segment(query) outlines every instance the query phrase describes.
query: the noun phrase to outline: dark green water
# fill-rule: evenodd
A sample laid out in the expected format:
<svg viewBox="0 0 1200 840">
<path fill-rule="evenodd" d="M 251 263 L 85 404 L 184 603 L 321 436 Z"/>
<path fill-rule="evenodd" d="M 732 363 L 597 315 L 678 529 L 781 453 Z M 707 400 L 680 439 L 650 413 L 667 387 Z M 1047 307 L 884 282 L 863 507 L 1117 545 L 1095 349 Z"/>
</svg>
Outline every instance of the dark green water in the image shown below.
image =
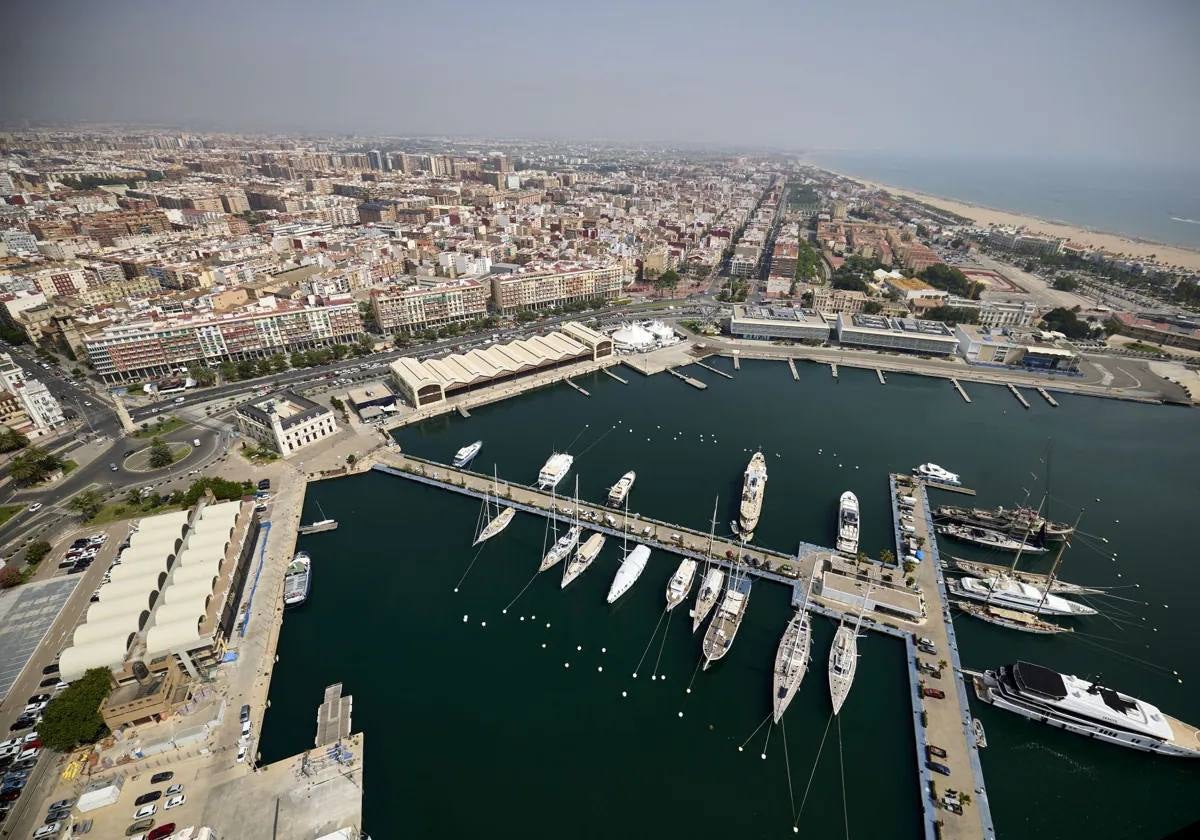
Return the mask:
<svg viewBox="0 0 1200 840">
<path fill-rule="evenodd" d="M 769 712 L 770 666 L 789 611 L 784 588 L 760 582 L 732 653 L 683 693 L 700 656 L 680 607 L 659 658 L 661 627 L 636 680 L 631 677 L 662 611 L 664 586 L 678 560 L 657 551 L 636 587 L 613 609 L 603 601 L 620 552 L 611 539 L 594 568 L 562 593 L 557 570 L 539 577 L 505 616 L 500 611 L 530 579 L 542 552 L 544 522 L 524 514 L 485 548 L 458 594 L 452 591 L 470 560 L 477 502 L 395 478 L 373 474 L 310 486 L 306 521 L 321 507 L 342 524 L 337 531 L 300 538 L 316 566 L 312 599 L 285 619 L 261 749 L 269 762 L 310 746 L 322 687 L 340 680 L 355 697 L 355 728 L 367 732 L 366 827 L 377 837 L 685 836 L 791 836 L 787 764 L 799 805 L 829 719 L 824 664 L 833 627 L 818 618 L 812 669 L 761 761 L 766 726 L 739 753 L 737 749 Z M 733 382 L 696 368 L 688 371 L 711 385 L 703 393 L 665 375 L 650 380 L 626 370 L 627 386 L 599 374 L 581 379 L 590 400 L 563 386 L 402 431 L 398 441 L 412 454 L 445 460 L 471 439 L 486 441 L 474 468 L 529 484 L 553 447 L 573 451 L 582 495 L 596 500 L 627 468 L 639 471 L 630 509 L 704 530 L 719 493 L 718 529 L 726 529 L 749 451 L 762 446 L 771 475 L 757 541 L 786 551 L 798 540 L 830 544 L 839 493 L 852 488 L 863 506 L 863 550 L 891 547 L 886 474 L 931 459 L 961 473 L 984 505 L 1011 503 L 1040 488 L 1046 441 L 1054 439 L 1053 516 L 1066 517 L 1085 504 L 1083 530 L 1111 541 L 1078 540 L 1064 564 L 1066 578 L 1101 585 L 1142 585 L 1120 593 L 1150 602 L 1150 606 L 1114 600 L 1103 616 L 1079 622 L 1076 638 L 1015 635 L 961 616 L 956 623 L 965 666 L 983 668 L 1022 657 L 1081 675 L 1096 675 L 1185 719 L 1200 720 L 1200 690 L 1186 678 L 1200 651 L 1193 625 L 1199 600 L 1192 533 L 1200 458 L 1196 412 L 1064 396 L 1055 410 L 1030 394 L 1032 410 L 1024 411 L 1004 388 L 967 385 L 974 402 L 967 406 L 944 381 L 894 375 L 881 387 L 872 373 L 845 369 L 836 383 L 825 367 L 801 366 L 798 384 L 783 363 L 746 362 Z M 1154 838 L 1199 817 L 1200 763 L 1159 758 L 1101 745 L 977 704 L 992 746 L 982 753 L 994 820 L 1000 837 Z M 902 646 L 872 634 L 864 640 L 855 688 L 837 726 L 830 727 L 799 827 L 809 837 L 843 836 L 841 754 L 852 837 L 919 837 L 920 823 Z M 1185 684 L 1132 656 L 1180 670 Z"/>
</svg>

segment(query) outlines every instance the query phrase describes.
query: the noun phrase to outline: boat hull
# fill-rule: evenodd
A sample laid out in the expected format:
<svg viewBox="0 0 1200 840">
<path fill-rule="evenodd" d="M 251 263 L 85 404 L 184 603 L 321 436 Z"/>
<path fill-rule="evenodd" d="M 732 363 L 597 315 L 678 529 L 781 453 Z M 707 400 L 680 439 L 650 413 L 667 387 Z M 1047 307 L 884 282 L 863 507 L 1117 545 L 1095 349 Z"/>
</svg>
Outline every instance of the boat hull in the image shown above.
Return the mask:
<svg viewBox="0 0 1200 840">
<path fill-rule="evenodd" d="M 773 679 L 773 721 L 778 724 L 792 700 L 806 673 L 810 655 L 811 633 L 807 616 L 801 609 L 788 624 L 777 651 Z"/>
<path fill-rule="evenodd" d="M 483 528 L 472 544 L 477 545 L 488 540 L 497 535 L 507 528 L 515 515 L 515 509 L 511 507 L 506 507 Z"/>
</svg>

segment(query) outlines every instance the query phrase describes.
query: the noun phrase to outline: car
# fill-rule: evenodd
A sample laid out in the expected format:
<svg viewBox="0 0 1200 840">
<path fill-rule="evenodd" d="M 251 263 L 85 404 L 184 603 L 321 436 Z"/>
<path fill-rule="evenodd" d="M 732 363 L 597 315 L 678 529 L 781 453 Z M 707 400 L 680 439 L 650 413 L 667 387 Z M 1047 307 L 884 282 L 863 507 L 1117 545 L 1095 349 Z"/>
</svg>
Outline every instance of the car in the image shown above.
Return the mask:
<svg viewBox="0 0 1200 840">
<path fill-rule="evenodd" d="M 41 840 L 41 838 L 47 838 L 56 836 L 62 830 L 62 824 L 58 821 L 45 823 L 41 826 L 33 833 L 32 837 L 36 840 Z"/>
<path fill-rule="evenodd" d="M 243 704 L 240 710 L 240 721 L 244 723 L 249 721 L 251 709 L 249 704 Z"/>
<path fill-rule="evenodd" d="M 174 774 L 172 771 L 164 771 L 162 772 L 156 773 L 151 777 L 150 782 L 152 784 L 158 784 L 173 780 Z"/>
<path fill-rule="evenodd" d="M 945 699 L 945 693 L 943 690 L 935 688 L 926 687 L 921 690 L 924 697 L 936 699 Z"/>
<path fill-rule="evenodd" d="M 236 761 L 240 763 L 244 762 L 246 754 L 246 744 L 243 742 L 239 742 L 238 748 L 238 752 L 236 757 Z"/>
<path fill-rule="evenodd" d="M 26 509 L 30 512 L 37 512 L 44 506 L 40 503 L 36 503 L 36 502 L 32 504 Z"/>
<path fill-rule="evenodd" d="M 46 823 L 63 821 L 69 818 L 70 814 L 70 808 L 65 809 L 51 810 L 47 813 L 45 820 Z"/>
<path fill-rule="evenodd" d="M 21 794 L 21 788 L 10 788 L 6 789 L 0 790 L 0 802 L 12 802 L 19 798 Z"/>
<path fill-rule="evenodd" d="M 926 750 L 929 755 L 940 758 L 947 758 L 947 753 L 945 749 L 932 744 L 926 744 Z"/>
<path fill-rule="evenodd" d="M 31 747 L 27 748 L 20 753 L 17 758 L 18 761 L 25 761 L 31 759 L 36 759 L 40 754 L 41 750 L 40 745 L 36 747 Z"/>
<path fill-rule="evenodd" d="M 951 775 L 951 771 L 946 765 L 929 760 L 926 760 L 926 767 L 930 770 L 946 776 Z"/>
<path fill-rule="evenodd" d="M 164 806 L 164 811 L 176 808 L 185 804 L 186 802 L 186 795 L 181 793 L 168 799 Z"/>
<path fill-rule="evenodd" d="M 186 398 L 182 396 L 178 397 L 176 397 L 172 402 L 176 404 L 180 404 L 184 403 Z"/>
<path fill-rule="evenodd" d="M 86 407 L 91 407 L 92 405 L 93 404 L 89 401 L 84 400 L 83 405 Z"/>
<path fill-rule="evenodd" d="M 193 438 L 193 446 L 198 447 L 202 446 L 201 445 L 201 441 L 199 438 L 195 438 L 194 440 Z"/>
<path fill-rule="evenodd" d="M 167 788 L 164 794 L 169 797 L 172 797 L 183 792 L 183 785 L 178 783 L 172 785 Z"/>
<path fill-rule="evenodd" d="M 49 806 L 49 810 L 59 810 L 65 808 L 71 808 L 75 803 L 74 799 L 67 798 L 56 801 Z"/>
<path fill-rule="evenodd" d="M 36 703 L 40 703 L 51 699 L 49 694 L 38 694 L 32 696 L 28 698 L 27 702 L 32 704 Z"/>
<path fill-rule="evenodd" d="M 152 791 L 142 795 L 135 799 L 135 806 L 142 806 L 158 801 L 162 796 L 162 791 Z"/>
<path fill-rule="evenodd" d="M 9 727 L 9 732 L 15 732 L 27 729 L 33 726 L 35 722 L 34 718 L 22 715 Z"/>
<path fill-rule="evenodd" d="M 241 722 L 241 735 L 244 737 L 249 737 L 251 730 L 251 722 L 248 720 Z"/>
<path fill-rule="evenodd" d="M 125 833 L 127 837 L 133 837 L 149 830 L 154 826 L 154 819 L 140 819 L 128 826 Z"/>
<path fill-rule="evenodd" d="M 139 808 L 134 812 L 133 817 L 134 820 L 139 820 L 151 817 L 157 813 L 158 808 L 157 804 L 148 804 Z"/>
<path fill-rule="evenodd" d="M 154 829 L 147 835 L 146 840 L 162 840 L 172 834 L 175 829 L 175 823 L 168 823 Z"/>
<path fill-rule="evenodd" d="M 258 489 L 270 489 L 271 485 L 270 479 L 261 479 L 257 484 Z"/>
<path fill-rule="evenodd" d="M 42 746 L 42 742 L 36 730 L 23 736 L 21 740 L 22 744 L 26 747 L 33 746 Z"/>
<path fill-rule="evenodd" d="M 42 710 L 46 704 L 45 702 L 37 702 L 35 703 L 31 703 L 25 706 L 22 712 L 22 716 L 33 716 Z"/>
<path fill-rule="evenodd" d="M 110 471 L 118 471 L 118 467 L 116 463 L 110 463 L 109 466 Z"/>
</svg>

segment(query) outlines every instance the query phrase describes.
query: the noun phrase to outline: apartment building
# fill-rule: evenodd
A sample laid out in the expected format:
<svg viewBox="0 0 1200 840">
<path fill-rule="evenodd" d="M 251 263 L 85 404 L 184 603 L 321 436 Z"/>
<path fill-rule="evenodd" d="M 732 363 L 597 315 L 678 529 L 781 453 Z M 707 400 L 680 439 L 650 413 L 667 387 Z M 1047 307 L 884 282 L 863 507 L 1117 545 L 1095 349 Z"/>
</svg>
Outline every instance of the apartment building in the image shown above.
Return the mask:
<svg viewBox="0 0 1200 840">
<path fill-rule="evenodd" d="M 581 301 L 599 302 L 617 300 L 622 290 L 622 269 L 620 264 L 597 268 L 556 268 L 532 271 L 528 273 L 497 274 L 492 277 L 492 302 L 497 312 L 508 314 L 522 310 L 548 308 Z"/>
<path fill-rule="evenodd" d="M 36 379 L 26 377 L 25 372 L 12 358 L 9 353 L 0 353 L 0 390 L 8 392 L 18 400 L 37 433 L 45 433 L 66 422 L 61 406 L 45 385 Z"/>
<path fill-rule="evenodd" d="M 284 391 L 255 402 L 238 406 L 237 413 L 239 428 L 243 434 L 276 451 L 284 458 L 288 458 L 304 448 L 336 433 L 338 427 L 332 410 L 290 391 Z"/>
<path fill-rule="evenodd" d="M 491 285 L 485 282 L 464 279 L 445 282 L 426 281 L 413 285 L 399 285 L 371 290 L 371 306 L 375 320 L 381 331 L 410 333 L 439 328 L 450 324 L 469 322 L 486 316 L 491 295 Z"/>
<path fill-rule="evenodd" d="M 326 299 L 311 298 L 305 302 L 277 300 L 269 295 L 239 311 L 219 314 L 210 311 L 197 314 L 167 318 L 146 318 L 106 326 L 83 336 L 84 348 L 98 375 L 107 382 L 122 382 L 166 374 L 182 365 L 198 362 L 214 366 L 222 361 L 262 357 L 274 354 L 356 341 L 363 333 L 363 326 L 357 303 L 347 297 Z"/>
</svg>

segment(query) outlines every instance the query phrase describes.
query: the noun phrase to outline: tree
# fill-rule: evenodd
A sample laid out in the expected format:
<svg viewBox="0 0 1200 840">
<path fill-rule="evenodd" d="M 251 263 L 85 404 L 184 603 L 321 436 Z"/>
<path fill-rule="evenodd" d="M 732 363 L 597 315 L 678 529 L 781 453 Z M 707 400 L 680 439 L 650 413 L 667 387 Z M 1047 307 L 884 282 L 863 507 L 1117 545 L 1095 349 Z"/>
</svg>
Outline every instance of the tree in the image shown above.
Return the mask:
<svg viewBox="0 0 1200 840">
<path fill-rule="evenodd" d="M 941 263 L 936 263 L 925 268 L 920 274 L 920 278 L 935 288 L 946 291 L 959 296 L 971 299 L 978 299 L 982 288 L 980 284 L 969 279 L 960 269 Z"/>
<path fill-rule="evenodd" d="M 160 437 L 153 438 L 150 446 L 149 465 L 153 468 L 162 468 L 170 465 L 174 462 L 174 457 L 170 448 Z"/>
<path fill-rule="evenodd" d="M 880 562 L 886 565 L 890 565 L 895 563 L 895 554 L 889 549 L 884 549 L 880 550 L 879 557 Z"/>
<path fill-rule="evenodd" d="M 669 289 L 674 290 L 678 285 L 680 281 L 680 276 L 674 269 L 668 269 L 654 279 L 653 284 L 655 288 L 661 291 Z"/>
<path fill-rule="evenodd" d="M 182 496 L 180 504 L 190 507 L 196 504 L 206 490 L 210 490 L 216 499 L 227 501 L 240 499 L 244 496 L 252 492 L 250 482 L 237 482 L 211 476 L 197 479 Z"/>
<path fill-rule="evenodd" d="M 1093 330 L 1092 326 L 1086 321 L 1079 319 L 1075 310 L 1060 307 L 1049 311 L 1043 315 L 1042 319 L 1047 329 L 1059 332 L 1071 339 L 1088 338 Z"/>
<path fill-rule="evenodd" d="M 26 550 L 26 559 L 29 564 L 35 565 L 41 561 L 51 550 L 51 546 L 46 540 L 38 540 L 31 543 Z"/>
<path fill-rule="evenodd" d="M 28 445 L 29 441 L 26 436 L 10 428 L 4 428 L 0 433 L 0 453 L 5 453 L 14 451 L 22 448 Z"/>
<path fill-rule="evenodd" d="M 331 350 L 332 355 L 335 360 L 340 360 L 346 357 L 351 350 L 348 346 L 341 344 L 337 344 L 332 347 Z"/>
<path fill-rule="evenodd" d="M 247 379 L 254 378 L 258 372 L 258 367 L 254 360 L 250 359 L 238 361 L 236 366 L 237 370 L 237 375 L 239 379 Z"/>
<path fill-rule="evenodd" d="M 867 314 L 877 314 L 882 311 L 883 307 L 881 302 L 874 300 L 869 300 L 864 305 L 864 312 Z"/>
<path fill-rule="evenodd" d="M 263 358 L 258 360 L 256 364 L 257 374 L 260 376 L 267 376 L 272 374 L 274 370 L 271 360 L 268 358 Z"/>
<path fill-rule="evenodd" d="M 70 500 L 69 506 L 80 513 L 85 521 L 92 519 L 97 515 L 102 507 L 102 499 L 98 491 L 90 488 L 79 493 Z"/>
<path fill-rule="evenodd" d="M 22 581 L 21 573 L 15 568 L 10 565 L 0 569 L 0 589 L 8 589 L 19 585 Z"/>
<path fill-rule="evenodd" d="M 1078 288 L 1079 284 L 1077 279 L 1068 275 L 1064 275 L 1055 278 L 1052 284 L 1053 289 L 1061 291 L 1072 292 Z"/>
<path fill-rule="evenodd" d="M 290 367 L 296 369 L 308 367 L 310 363 L 307 353 L 300 351 L 295 351 L 290 356 Z"/>
<path fill-rule="evenodd" d="M 101 705 L 112 689 L 111 676 L 107 668 L 93 668 L 73 682 L 48 704 L 43 713 L 43 718 L 38 727 L 39 736 L 46 747 L 61 752 L 67 752 L 82 744 L 93 743 L 105 734 L 107 730 L 99 711 Z"/>
<path fill-rule="evenodd" d="M 41 482 L 53 471 L 61 468 L 63 463 L 59 457 L 34 446 L 30 446 L 15 457 L 10 465 L 10 475 L 15 483 L 22 486 L 27 486 Z"/>
<path fill-rule="evenodd" d="M 977 324 L 979 320 L 979 310 L 966 307 L 939 306 L 930 309 L 924 314 L 927 319 L 940 321 L 950 324 Z"/>
<path fill-rule="evenodd" d="M 233 362 L 229 360 L 225 360 L 219 363 L 219 369 L 222 379 L 227 382 L 232 382 L 238 380 L 237 369 L 237 365 Z"/>
<path fill-rule="evenodd" d="M 330 396 L 330 402 L 331 406 L 336 410 L 340 411 L 344 411 L 345 407 L 344 403 L 341 399 L 336 396 Z"/>
<path fill-rule="evenodd" d="M 212 386 L 215 382 L 215 375 L 212 369 L 204 365 L 193 364 L 188 366 L 188 373 L 191 378 L 195 380 L 198 385 L 203 386 Z"/>
</svg>

